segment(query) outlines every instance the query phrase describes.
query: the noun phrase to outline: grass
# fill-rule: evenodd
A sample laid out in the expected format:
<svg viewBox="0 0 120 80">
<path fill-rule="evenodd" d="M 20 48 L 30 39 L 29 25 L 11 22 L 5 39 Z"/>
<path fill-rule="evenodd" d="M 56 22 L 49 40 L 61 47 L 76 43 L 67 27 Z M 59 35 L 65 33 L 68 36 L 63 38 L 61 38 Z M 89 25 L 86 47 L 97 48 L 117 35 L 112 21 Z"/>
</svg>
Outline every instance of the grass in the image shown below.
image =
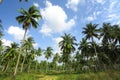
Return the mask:
<svg viewBox="0 0 120 80">
<path fill-rule="evenodd" d="M 58 76 L 58 79 L 56 80 L 120 80 L 120 72 L 116 71 L 106 71 L 108 72 L 104 72 L 92 73 L 91 72 L 89 73 L 76 74 L 72 74 L 68 75 L 69 74 Z"/>
<path fill-rule="evenodd" d="M 38 78 L 36 75 L 36 74 L 23 73 L 22 74 L 18 74 L 16 78 L 16 80 L 37 80 Z M 0 80 L 14 80 L 14 79 L 12 74 L 5 73 L 1 73 L 0 76 Z"/>
<path fill-rule="evenodd" d="M 73 74 L 68 74 L 62 73 L 56 74 L 54 73 L 55 74 L 50 73 L 52 74 L 47 74 L 33 73 L 26 73 L 18 74 L 16 78 L 16 80 L 120 80 L 120 71 L 104 71 L 106 72 L 101 72 L 93 73 L 91 72 L 87 73 L 75 74 L 71 73 Z M 12 80 L 12 77 L 10 73 L 4 74 L 5 73 L 0 73 L 0 80 Z"/>
</svg>

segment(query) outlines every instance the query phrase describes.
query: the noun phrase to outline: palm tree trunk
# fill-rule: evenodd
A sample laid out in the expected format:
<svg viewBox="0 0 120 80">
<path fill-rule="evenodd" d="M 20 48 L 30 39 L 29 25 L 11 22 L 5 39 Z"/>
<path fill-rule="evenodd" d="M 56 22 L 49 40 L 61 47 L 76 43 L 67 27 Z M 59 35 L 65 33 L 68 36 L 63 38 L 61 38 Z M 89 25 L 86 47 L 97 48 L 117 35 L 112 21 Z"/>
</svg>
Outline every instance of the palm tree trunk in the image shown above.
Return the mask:
<svg viewBox="0 0 120 80">
<path fill-rule="evenodd" d="M 5 68 L 5 66 L 3 66 L 2 71 L 3 72 Z"/>
<path fill-rule="evenodd" d="M 98 55 L 96 49 L 95 44 L 93 45 L 95 52 L 95 54 L 97 58 L 97 63 L 99 69 L 99 62 Z M 94 42 L 93 37 L 92 38 L 92 42 Z"/>
<path fill-rule="evenodd" d="M 48 64 L 47 62 L 46 69 L 46 74 L 47 72 Z"/>
<path fill-rule="evenodd" d="M 21 74 L 23 70 L 23 66 L 25 61 L 26 56 L 24 56 L 23 61 L 21 65 Z"/>
<path fill-rule="evenodd" d="M 16 76 L 17 71 L 20 60 L 20 59 L 22 52 L 22 45 L 21 43 L 20 52 L 21 53 L 19 53 L 17 61 L 14 72 L 14 76 Z M 25 30 L 25 32 L 23 37 L 23 41 L 24 41 L 26 36 L 27 31 L 27 27 Z M 23 43 L 23 42 L 22 41 L 22 43 Z"/>
<path fill-rule="evenodd" d="M 5 68 L 4 72 L 6 72 L 8 68 L 9 64 L 9 62 L 8 62 L 6 67 Z"/>
<path fill-rule="evenodd" d="M 30 71 L 31 63 L 29 63 L 28 68 L 28 74 Z"/>
<path fill-rule="evenodd" d="M 98 58 L 96 49 L 95 44 L 93 44 L 94 49 L 96 57 Z M 93 37 L 92 38 L 92 42 L 94 43 Z"/>
<path fill-rule="evenodd" d="M 38 65 L 36 60 L 35 72 L 36 71 L 37 73 L 37 65 Z"/>
</svg>

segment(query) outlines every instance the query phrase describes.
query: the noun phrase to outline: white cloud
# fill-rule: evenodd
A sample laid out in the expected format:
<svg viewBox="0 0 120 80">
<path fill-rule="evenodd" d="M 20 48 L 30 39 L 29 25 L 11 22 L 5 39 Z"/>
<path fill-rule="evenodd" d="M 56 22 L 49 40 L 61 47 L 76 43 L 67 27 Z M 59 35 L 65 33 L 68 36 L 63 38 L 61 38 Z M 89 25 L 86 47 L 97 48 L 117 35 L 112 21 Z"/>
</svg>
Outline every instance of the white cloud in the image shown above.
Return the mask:
<svg viewBox="0 0 120 80">
<path fill-rule="evenodd" d="M 120 17 L 119 10 L 120 12 L 120 8 L 119 4 L 120 6 L 119 0 L 110 0 L 108 7 L 108 8 L 103 11 L 107 13 L 104 15 L 108 15 L 106 16 L 105 17 L 105 22 L 108 21 L 106 22 L 111 22 L 113 24 L 120 24 L 120 20 L 119 22 Z"/>
<path fill-rule="evenodd" d="M 92 21 L 96 19 L 95 18 L 91 16 L 88 16 L 86 20 L 88 21 Z"/>
<path fill-rule="evenodd" d="M 96 0 L 97 3 L 104 4 L 105 2 L 105 0 Z"/>
<path fill-rule="evenodd" d="M 104 5 L 106 2 L 106 0 L 90 0 L 89 1 L 93 3 L 91 4 L 99 4 Z"/>
<path fill-rule="evenodd" d="M 33 3 L 33 4 L 35 7 L 39 7 L 39 4 L 37 3 Z"/>
<path fill-rule="evenodd" d="M 91 16 L 89 16 L 85 19 L 88 21 L 93 21 L 97 19 L 97 18 L 101 13 L 101 11 L 94 11 Z"/>
<path fill-rule="evenodd" d="M 12 42 L 12 41 L 4 39 L 2 39 L 3 45 L 6 46 L 10 46 Z"/>
<path fill-rule="evenodd" d="M 109 14 L 107 17 L 107 21 L 110 21 L 114 19 L 117 19 L 118 16 L 115 14 Z"/>
<path fill-rule="evenodd" d="M 60 53 L 61 51 L 59 46 L 59 42 L 63 40 L 62 39 L 61 37 L 56 37 L 58 38 L 53 38 L 54 46 L 54 50 L 55 54 L 56 52 Z"/>
<path fill-rule="evenodd" d="M 37 45 L 39 44 L 35 43 L 33 44 L 34 48 L 37 48 L 39 46 Z"/>
<path fill-rule="evenodd" d="M 108 12 L 111 13 L 114 11 L 115 6 L 118 6 L 115 4 L 119 3 L 116 1 L 112 1 L 112 3 L 111 1 L 108 9 Z"/>
<path fill-rule="evenodd" d="M 52 30 L 47 26 L 49 25 L 43 24 L 41 29 L 40 32 L 44 34 L 46 36 L 51 36 Z"/>
<path fill-rule="evenodd" d="M 24 34 L 24 30 L 16 26 L 11 26 L 8 28 L 8 32 L 10 35 L 14 35 L 12 36 L 17 40 L 22 40 Z"/>
<path fill-rule="evenodd" d="M 83 0 L 68 0 L 67 5 L 66 3 L 66 7 L 71 9 L 75 11 L 79 10 L 78 9 L 78 5 L 80 2 L 81 1 L 85 1 Z"/>
<path fill-rule="evenodd" d="M 68 17 L 64 10 L 59 6 L 57 5 L 52 5 L 52 3 L 48 1 L 46 1 L 46 7 L 43 9 L 41 9 L 41 13 L 44 21 L 44 25 L 43 23 L 41 30 L 39 31 L 45 35 L 47 35 L 47 36 L 52 34 L 53 33 L 60 33 L 64 31 L 70 30 L 75 24 L 75 22 L 74 18 L 69 20 L 68 21 Z"/>
</svg>

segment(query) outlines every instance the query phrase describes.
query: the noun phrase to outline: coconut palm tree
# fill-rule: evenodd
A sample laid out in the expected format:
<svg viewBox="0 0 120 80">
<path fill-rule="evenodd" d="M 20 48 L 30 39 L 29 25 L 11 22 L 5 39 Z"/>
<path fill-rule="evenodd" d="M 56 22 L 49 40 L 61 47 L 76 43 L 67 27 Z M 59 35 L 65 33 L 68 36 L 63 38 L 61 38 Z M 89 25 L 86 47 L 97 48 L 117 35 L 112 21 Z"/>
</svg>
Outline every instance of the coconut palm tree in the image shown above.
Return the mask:
<svg viewBox="0 0 120 80">
<path fill-rule="evenodd" d="M 35 56 L 36 54 L 36 62 L 35 71 L 37 71 L 38 62 L 37 57 L 43 56 L 42 55 L 42 49 L 39 47 L 36 51 Z"/>
<path fill-rule="evenodd" d="M 53 58 L 53 63 L 55 64 L 55 68 L 57 71 L 57 66 L 56 66 L 60 56 L 58 55 L 60 54 L 56 53 Z"/>
<path fill-rule="evenodd" d="M 114 49 L 115 49 L 115 46 L 118 41 L 117 40 L 118 29 L 117 31 L 118 27 L 117 25 L 113 25 L 113 26 L 109 23 L 103 23 L 102 29 L 101 27 L 100 30 L 100 35 L 103 39 L 102 40 L 102 46 L 104 54 L 105 54 L 109 57 L 112 62 L 114 61 L 116 53 Z M 114 57 L 113 58 L 113 56 L 114 56 Z"/>
<path fill-rule="evenodd" d="M 92 39 L 90 40 L 94 43 L 95 42 L 94 40 L 94 36 L 95 38 L 99 38 L 98 31 L 99 33 L 99 29 L 97 29 L 98 24 L 94 24 L 90 23 L 85 26 L 87 27 L 84 27 L 82 33 L 85 34 L 85 38 L 88 39 Z M 94 48 L 95 54 L 97 57 L 97 53 L 96 49 L 95 44 L 93 46 Z"/>
<path fill-rule="evenodd" d="M 23 66 L 26 59 L 26 55 L 27 57 L 29 55 L 28 50 L 30 53 L 30 49 L 31 50 L 34 48 L 33 45 L 35 43 L 33 38 L 32 37 L 28 37 L 27 40 L 24 41 L 22 47 L 23 45 L 24 50 L 25 48 L 23 55 L 23 61 L 21 65 L 21 73 L 23 70 Z M 25 53 L 26 53 L 26 54 L 25 55 Z"/>
<path fill-rule="evenodd" d="M 113 31 L 114 43 L 115 44 L 119 43 L 120 45 L 120 34 L 119 36 L 120 32 L 120 28 L 119 25 L 113 25 L 113 30 L 111 31 Z"/>
<path fill-rule="evenodd" d="M 56 53 L 53 58 L 53 62 L 57 62 L 59 58 L 59 54 L 57 53 Z"/>
<path fill-rule="evenodd" d="M 53 53 L 52 52 L 53 49 L 51 47 L 47 47 L 45 51 L 44 50 L 45 57 L 47 60 L 52 57 Z M 48 69 L 47 68 L 49 67 L 46 67 L 46 73 Z M 48 65 L 47 64 L 47 66 L 48 66 Z"/>
<path fill-rule="evenodd" d="M 44 53 L 45 54 L 45 58 L 48 60 L 50 58 L 51 58 L 53 53 L 52 52 L 53 49 L 51 47 L 47 47 Z"/>
<path fill-rule="evenodd" d="M 105 45 L 109 43 L 109 41 L 111 38 L 112 33 L 111 30 L 112 27 L 110 23 L 103 23 L 102 29 L 101 27 L 100 30 L 100 37 L 104 38 L 102 40 L 103 45 Z"/>
<path fill-rule="evenodd" d="M 28 67 L 28 72 L 30 72 L 31 64 L 35 58 L 36 54 L 36 49 L 32 48 L 34 49 L 30 50 L 30 52 L 27 57 Z"/>
<path fill-rule="evenodd" d="M 89 56 L 90 55 L 88 51 L 89 47 L 90 47 L 88 42 L 87 42 L 85 38 L 82 38 L 82 40 L 79 45 L 78 50 L 80 51 L 81 49 L 81 53 L 82 55 L 87 57 L 87 61 Z"/>
<path fill-rule="evenodd" d="M 75 51 L 75 46 L 77 45 L 75 41 L 76 41 L 76 38 L 70 34 L 66 34 L 65 32 L 64 36 L 61 36 L 61 37 L 63 40 L 59 42 L 60 49 L 62 50 L 62 57 L 63 63 L 65 63 L 68 67 L 70 59 L 71 56 L 69 55 Z"/>
<path fill-rule="evenodd" d="M 38 24 L 37 20 L 43 17 L 39 14 L 39 10 L 37 10 L 35 6 L 31 6 L 28 11 L 22 8 L 20 11 L 21 15 L 16 17 L 16 21 L 17 20 L 19 24 L 22 24 L 22 26 L 25 31 L 24 36 L 22 41 L 24 41 L 26 36 L 27 31 L 30 27 L 37 28 Z M 15 69 L 14 73 L 14 77 L 16 75 L 18 66 L 20 59 L 20 58 L 22 51 L 22 46 L 20 49 L 20 54 L 19 52 L 18 58 Z"/>
<path fill-rule="evenodd" d="M 17 58 L 18 54 L 17 54 L 19 49 L 18 48 L 18 44 L 14 42 L 10 44 L 12 45 L 10 46 L 6 46 L 6 51 L 5 49 L 3 60 L 7 61 L 6 66 L 4 70 L 6 72 L 10 64 L 12 65 L 14 65 L 14 63 Z M 12 63 L 13 64 L 11 64 L 11 63 Z"/>
</svg>

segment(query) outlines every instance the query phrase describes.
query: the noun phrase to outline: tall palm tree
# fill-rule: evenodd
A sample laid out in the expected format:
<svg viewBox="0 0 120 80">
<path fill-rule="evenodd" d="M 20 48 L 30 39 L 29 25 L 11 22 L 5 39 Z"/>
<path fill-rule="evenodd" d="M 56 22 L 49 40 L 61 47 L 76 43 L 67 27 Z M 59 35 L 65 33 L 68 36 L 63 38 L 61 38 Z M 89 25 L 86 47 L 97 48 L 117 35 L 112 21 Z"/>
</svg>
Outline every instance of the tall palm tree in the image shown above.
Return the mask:
<svg viewBox="0 0 120 80">
<path fill-rule="evenodd" d="M 37 71 L 38 62 L 37 57 L 43 56 L 42 55 L 42 49 L 39 47 L 36 51 L 35 56 L 36 54 L 36 62 L 35 71 Z"/>
<path fill-rule="evenodd" d="M 114 44 L 115 44 L 119 43 L 120 45 L 120 34 L 119 36 L 120 32 L 120 28 L 119 25 L 113 25 L 113 31 L 112 29 L 113 33 L 113 36 L 115 40 L 114 39 Z"/>
<path fill-rule="evenodd" d="M 28 72 L 30 72 L 31 64 L 32 62 L 35 58 L 36 53 L 36 49 L 32 48 L 34 49 L 30 50 L 30 52 L 28 56 L 27 56 L 28 68 Z"/>
<path fill-rule="evenodd" d="M 82 55 L 87 57 L 88 60 L 89 55 L 90 55 L 88 51 L 89 47 L 89 43 L 87 42 L 85 38 L 82 38 L 82 40 L 79 45 L 78 50 L 81 50 L 81 53 Z"/>
<path fill-rule="evenodd" d="M 57 53 L 56 53 L 53 58 L 53 62 L 57 62 L 59 58 L 59 54 Z"/>
<path fill-rule="evenodd" d="M 23 61 L 21 65 L 21 73 L 23 70 L 23 66 L 26 59 L 26 55 L 27 57 L 29 55 L 28 51 L 32 50 L 34 48 L 33 45 L 35 43 L 33 38 L 32 37 L 28 37 L 27 40 L 24 41 L 22 46 L 24 46 L 22 47 L 26 50 L 24 50 L 26 54 L 23 54 L 23 58 L 24 56 Z"/>
<path fill-rule="evenodd" d="M 45 57 L 47 60 L 52 57 L 53 53 L 52 52 L 53 49 L 51 47 L 47 47 L 47 48 L 44 53 L 45 55 Z M 49 67 L 46 67 L 46 71 L 47 73 L 47 68 Z M 47 66 L 48 66 L 48 65 L 47 64 Z"/>
<path fill-rule="evenodd" d="M 76 41 L 76 38 L 70 34 L 66 34 L 65 32 L 64 36 L 61 36 L 61 37 L 63 40 L 59 42 L 60 49 L 62 50 L 62 55 L 63 63 L 66 63 L 64 64 L 69 65 L 70 58 L 70 54 L 74 52 L 75 50 L 75 45 L 77 45 L 75 41 Z"/>
<path fill-rule="evenodd" d="M 94 24 L 90 23 L 85 26 L 87 27 L 84 27 L 82 33 L 85 34 L 85 38 L 88 39 L 92 39 L 90 40 L 94 43 L 94 36 L 95 38 L 99 38 L 98 31 L 99 33 L 99 29 L 97 29 L 98 24 Z M 93 46 L 94 48 L 95 54 L 97 57 L 97 53 L 96 49 L 95 44 Z"/>
<path fill-rule="evenodd" d="M 38 24 L 37 20 L 43 17 L 39 14 L 39 10 L 37 10 L 35 6 L 31 6 L 27 12 L 26 10 L 22 8 L 20 11 L 21 15 L 17 17 L 16 16 L 16 20 L 17 20 L 19 24 L 22 24 L 22 26 L 25 31 L 24 36 L 22 41 L 26 40 L 25 39 L 25 38 L 27 31 L 30 27 L 37 28 Z M 14 77 L 16 75 L 18 66 L 20 60 L 20 56 L 22 52 L 22 48 L 21 46 L 20 51 L 16 65 L 14 73 Z"/>
<path fill-rule="evenodd" d="M 101 27 L 100 30 L 100 37 L 104 38 L 102 40 L 103 45 L 109 44 L 107 43 L 110 41 L 107 41 L 111 39 L 112 31 L 111 33 L 111 29 L 112 27 L 110 23 L 103 23 L 102 29 Z"/>
<path fill-rule="evenodd" d="M 57 69 L 57 63 L 59 59 L 59 57 L 60 57 L 58 53 L 56 53 L 53 58 L 53 62 L 55 65 L 54 64 L 56 71 Z"/>
<path fill-rule="evenodd" d="M 11 46 L 7 46 L 5 51 L 4 54 L 3 60 L 7 61 L 7 62 L 6 66 L 5 71 L 7 70 L 11 62 L 12 64 L 10 65 L 14 65 L 14 63 L 17 58 L 18 54 L 17 55 L 18 51 L 18 44 L 14 42 L 12 44 L 11 42 Z"/>
<path fill-rule="evenodd" d="M 50 58 L 51 58 L 53 53 L 52 52 L 53 49 L 51 47 L 47 47 L 47 48 L 44 53 L 45 54 L 45 58 L 48 60 Z"/>
</svg>

